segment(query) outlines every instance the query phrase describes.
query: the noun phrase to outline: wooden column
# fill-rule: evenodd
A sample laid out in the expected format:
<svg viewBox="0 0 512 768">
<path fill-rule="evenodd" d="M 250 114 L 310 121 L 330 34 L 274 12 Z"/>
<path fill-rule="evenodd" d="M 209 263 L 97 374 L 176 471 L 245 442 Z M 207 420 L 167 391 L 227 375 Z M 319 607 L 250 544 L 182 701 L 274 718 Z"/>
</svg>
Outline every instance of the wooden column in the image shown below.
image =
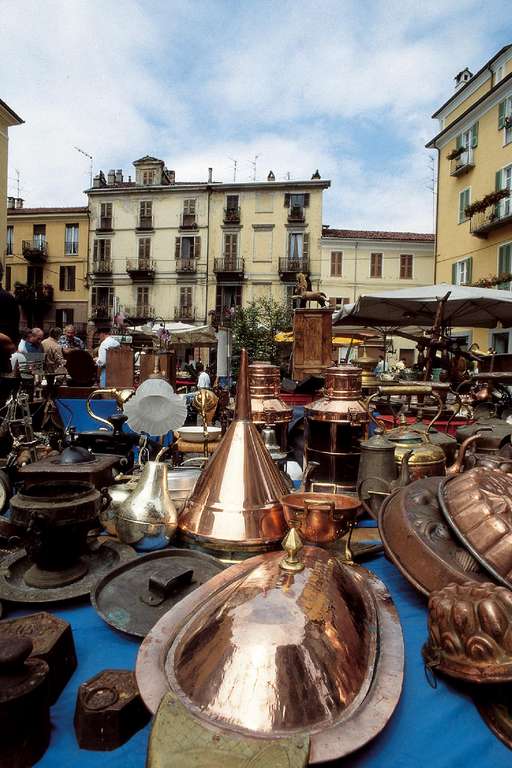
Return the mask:
<svg viewBox="0 0 512 768">
<path fill-rule="evenodd" d="M 321 375 L 326 368 L 332 366 L 332 320 L 333 308 L 304 308 L 294 310 L 294 320 L 293 329 L 294 333 L 293 350 L 293 379 L 301 381 L 311 375 Z"/>
</svg>

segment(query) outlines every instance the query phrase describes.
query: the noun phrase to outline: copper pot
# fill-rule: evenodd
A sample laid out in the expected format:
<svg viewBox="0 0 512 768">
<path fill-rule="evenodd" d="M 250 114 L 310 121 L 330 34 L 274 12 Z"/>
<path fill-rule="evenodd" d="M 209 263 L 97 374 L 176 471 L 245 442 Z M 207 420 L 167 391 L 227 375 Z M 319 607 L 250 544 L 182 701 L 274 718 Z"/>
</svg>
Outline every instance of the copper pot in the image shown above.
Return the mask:
<svg viewBox="0 0 512 768">
<path fill-rule="evenodd" d="M 309 542 L 320 544 L 332 543 L 342 538 L 351 528 L 361 505 L 358 499 L 353 497 L 339 494 L 321 493 L 313 493 L 293 493 L 281 499 L 285 520 L 291 527 L 295 526 L 303 539 Z"/>
</svg>

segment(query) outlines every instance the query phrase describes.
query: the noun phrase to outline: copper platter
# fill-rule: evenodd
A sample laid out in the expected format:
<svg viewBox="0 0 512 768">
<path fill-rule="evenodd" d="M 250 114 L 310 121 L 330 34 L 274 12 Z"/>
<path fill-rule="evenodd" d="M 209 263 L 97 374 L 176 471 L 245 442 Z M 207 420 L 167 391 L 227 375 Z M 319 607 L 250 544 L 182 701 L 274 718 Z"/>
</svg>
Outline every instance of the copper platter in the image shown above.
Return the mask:
<svg viewBox="0 0 512 768">
<path fill-rule="evenodd" d="M 480 714 L 485 723 L 494 734 L 498 738 L 510 749 L 512 749 L 512 685 L 509 684 L 482 686 L 478 687 L 473 694 L 473 698 Z"/>
<path fill-rule="evenodd" d="M 508 587 L 512 588 L 512 476 L 498 469 L 477 467 L 462 474 L 444 479 L 440 485 L 438 495 L 442 511 L 446 519 L 464 545 L 489 573 L 498 581 Z"/>
<path fill-rule="evenodd" d="M 399 489 L 385 499 L 379 511 L 378 522 L 380 535 L 387 555 L 413 587 L 426 596 L 450 583 L 463 583 L 469 581 L 481 583 L 489 580 L 489 576 L 457 540 L 444 520 L 437 498 L 437 492 L 443 477 L 429 477 L 414 482 L 405 488 Z"/>
<path fill-rule="evenodd" d="M 363 567 L 344 565 L 326 550 L 309 546 L 300 551 L 304 569 L 294 573 L 281 571 L 282 552 L 265 553 L 230 567 L 183 599 L 158 622 L 140 646 L 136 669 L 137 681 L 145 704 L 155 713 L 164 695 L 171 690 L 193 717 L 228 734 L 280 739 L 296 735 L 311 737 L 310 764 L 336 759 L 356 750 L 378 734 L 390 718 L 398 702 L 402 689 L 404 653 L 401 627 L 396 610 L 384 585 Z"/>
</svg>

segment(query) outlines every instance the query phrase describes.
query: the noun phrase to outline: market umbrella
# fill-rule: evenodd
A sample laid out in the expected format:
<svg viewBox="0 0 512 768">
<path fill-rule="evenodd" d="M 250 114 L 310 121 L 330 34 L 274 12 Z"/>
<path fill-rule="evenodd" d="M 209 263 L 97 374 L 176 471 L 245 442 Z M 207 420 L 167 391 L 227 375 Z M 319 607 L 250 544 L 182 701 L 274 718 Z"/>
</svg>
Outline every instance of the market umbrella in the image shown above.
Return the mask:
<svg viewBox="0 0 512 768">
<path fill-rule="evenodd" d="M 210 346 L 218 344 L 215 329 L 209 325 L 197 326 L 179 322 L 163 322 L 161 323 L 156 323 L 152 326 L 149 325 L 139 326 L 135 330 L 145 331 L 157 336 L 161 336 L 165 334 L 166 339 L 171 343 L 176 345 L 181 344 L 189 346 Z"/>
<path fill-rule="evenodd" d="M 357 333 L 355 336 L 342 336 L 333 334 L 332 341 L 333 346 L 350 346 L 348 345 L 356 346 L 365 342 L 357 337 Z M 278 343 L 293 343 L 294 337 L 293 331 L 282 331 L 275 334 L 274 340 Z"/>
</svg>

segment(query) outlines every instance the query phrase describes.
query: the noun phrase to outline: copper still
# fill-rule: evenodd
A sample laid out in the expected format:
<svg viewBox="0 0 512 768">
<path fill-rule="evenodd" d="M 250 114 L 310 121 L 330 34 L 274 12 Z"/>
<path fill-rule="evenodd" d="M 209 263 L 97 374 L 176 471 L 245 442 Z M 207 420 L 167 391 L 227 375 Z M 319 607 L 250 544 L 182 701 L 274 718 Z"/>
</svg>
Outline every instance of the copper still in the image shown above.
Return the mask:
<svg viewBox="0 0 512 768">
<path fill-rule="evenodd" d="M 289 492 L 287 485 L 267 449 L 251 416 L 248 380 L 248 360 L 246 351 L 242 350 L 234 418 L 219 446 L 208 462 L 179 518 L 178 527 L 181 534 L 185 539 L 215 553 L 226 552 L 239 556 L 247 553 L 264 551 L 279 545 L 287 530 L 280 499 Z"/>
<path fill-rule="evenodd" d="M 315 481 L 334 482 L 342 486 L 347 491 L 355 491 L 360 459 L 360 443 L 366 436 L 369 418 L 368 411 L 362 396 L 361 383 L 362 369 L 352 364 L 328 368 L 325 372 L 324 397 L 305 407 L 305 433 L 304 452 L 305 464 L 314 461 L 319 463 L 314 476 Z"/>
</svg>

